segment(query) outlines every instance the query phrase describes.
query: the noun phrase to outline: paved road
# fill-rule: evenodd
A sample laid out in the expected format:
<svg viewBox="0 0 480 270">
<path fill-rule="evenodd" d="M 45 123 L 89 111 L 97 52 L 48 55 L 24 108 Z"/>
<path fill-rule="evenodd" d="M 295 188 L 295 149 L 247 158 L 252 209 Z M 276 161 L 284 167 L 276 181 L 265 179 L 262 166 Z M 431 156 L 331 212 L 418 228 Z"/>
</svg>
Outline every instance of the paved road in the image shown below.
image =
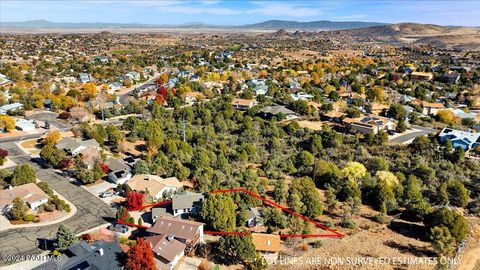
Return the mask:
<svg viewBox="0 0 480 270">
<path fill-rule="evenodd" d="M 31 164 L 36 170 L 38 179 L 49 183 L 51 187 L 77 207 L 77 213 L 72 217 L 61 223 L 78 233 L 106 223 L 112 221 L 115 215 L 115 210 L 113 209 L 98 198 L 82 188 L 68 181 L 66 178 L 59 175 L 51 169 L 43 169 L 13 143 L 1 143 L 0 148 L 8 150 L 10 158 L 17 164 Z M 43 248 L 46 239 L 54 239 L 57 230 L 60 224 L 39 227 L 14 229 L 0 232 L 0 254 L 5 255 L 39 254 L 43 251 L 39 247 Z M 0 259 L 0 266 L 2 261 Z"/>
<path fill-rule="evenodd" d="M 155 81 L 157 78 L 155 75 L 152 79 L 139 86 L 134 88 L 128 92 L 124 93 L 125 94 L 118 95 L 120 104 L 125 105 L 128 103 L 127 99 L 132 93 L 135 89 L 141 91 L 147 88 L 155 85 Z"/>
<path fill-rule="evenodd" d="M 413 132 L 395 137 L 394 139 L 390 140 L 390 143 L 395 143 L 402 144 L 414 139 L 417 137 L 425 135 L 432 134 L 438 132 L 436 129 L 433 129 L 420 126 L 413 125 L 410 127 L 417 129 L 418 131 Z"/>
</svg>

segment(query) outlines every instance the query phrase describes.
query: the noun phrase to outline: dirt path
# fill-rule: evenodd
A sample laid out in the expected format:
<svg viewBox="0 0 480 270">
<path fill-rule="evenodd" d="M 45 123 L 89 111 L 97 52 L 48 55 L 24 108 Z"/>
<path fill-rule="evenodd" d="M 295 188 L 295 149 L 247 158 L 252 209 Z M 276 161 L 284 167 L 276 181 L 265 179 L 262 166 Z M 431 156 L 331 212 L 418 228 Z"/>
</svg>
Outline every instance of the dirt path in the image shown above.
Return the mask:
<svg viewBox="0 0 480 270">
<path fill-rule="evenodd" d="M 478 247 L 468 251 L 463 255 L 461 264 L 460 265 L 458 269 L 461 270 L 475 270 L 475 266 L 477 265 L 477 262 L 480 263 L 480 255 L 479 257 L 480 251 L 480 247 Z"/>
</svg>

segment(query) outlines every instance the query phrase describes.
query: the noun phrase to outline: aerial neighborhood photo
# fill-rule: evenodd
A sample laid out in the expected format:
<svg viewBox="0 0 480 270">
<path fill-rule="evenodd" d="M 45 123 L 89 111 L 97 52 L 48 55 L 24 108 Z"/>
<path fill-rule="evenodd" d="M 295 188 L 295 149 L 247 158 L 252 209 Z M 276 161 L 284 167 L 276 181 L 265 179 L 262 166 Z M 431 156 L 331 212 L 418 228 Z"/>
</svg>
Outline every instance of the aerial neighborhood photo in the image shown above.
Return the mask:
<svg viewBox="0 0 480 270">
<path fill-rule="evenodd" d="M 108 0 L 34 1 L 0 0 L 0 270 L 265 270 L 354 270 L 480 270 L 480 1 L 388 0 L 274 0 L 270 1 L 230 0 Z"/>
</svg>

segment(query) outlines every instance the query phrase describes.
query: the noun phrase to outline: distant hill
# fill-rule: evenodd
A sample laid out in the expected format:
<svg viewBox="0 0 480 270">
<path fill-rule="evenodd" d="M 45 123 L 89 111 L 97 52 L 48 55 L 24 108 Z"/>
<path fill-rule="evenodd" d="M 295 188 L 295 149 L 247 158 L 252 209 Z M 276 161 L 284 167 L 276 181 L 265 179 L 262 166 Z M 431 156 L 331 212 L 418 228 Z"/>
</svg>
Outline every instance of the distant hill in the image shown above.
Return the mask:
<svg viewBox="0 0 480 270">
<path fill-rule="evenodd" d="M 372 41 L 394 43 L 402 43 L 425 44 L 433 45 L 438 47 L 447 48 L 470 49 L 480 50 L 480 28 L 466 27 L 453 27 L 428 24 L 408 23 L 395 24 L 371 27 L 359 29 L 355 29 L 335 31 L 331 32 L 332 35 L 348 36 L 358 41 Z"/>
<path fill-rule="evenodd" d="M 370 27 L 388 25 L 384 23 L 374 22 L 348 21 L 339 21 L 337 22 L 325 20 L 318 21 L 304 22 L 293 21 L 273 20 L 263 22 L 254 24 L 239 26 L 236 28 L 257 29 L 267 29 L 271 30 L 280 29 L 291 29 L 314 30 L 337 30 L 350 29 Z"/>
<path fill-rule="evenodd" d="M 52 22 L 45 20 L 31 20 L 33 21 L 15 22 L 1 22 L 0 25 L 3 28 L 46 29 L 59 29 L 63 28 L 70 29 L 91 29 L 114 28 L 197 28 L 220 28 L 251 29 L 255 29 L 276 30 L 280 29 L 323 30 L 333 30 L 350 29 L 375 26 L 386 25 L 382 23 L 370 22 L 358 22 L 354 21 L 346 22 L 319 21 L 307 22 L 272 20 L 254 24 L 236 26 L 220 25 L 211 25 L 195 22 L 175 25 L 163 24 L 148 24 L 126 23 L 102 23 L 98 22 L 90 23 L 74 23 Z"/>
<path fill-rule="evenodd" d="M 219 27 L 196 22 L 189 23 L 176 25 L 160 24 L 149 24 L 127 23 L 103 23 L 99 22 L 89 23 L 74 23 L 56 22 L 52 22 L 45 20 L 30 20 L 32 21 L 14 22 L 1 22 L 0 25 L 3 28 L 36 29 L 90 29 L 119 28 L 119 29 L 126 28 L 206 28 Z"/>
</svg>

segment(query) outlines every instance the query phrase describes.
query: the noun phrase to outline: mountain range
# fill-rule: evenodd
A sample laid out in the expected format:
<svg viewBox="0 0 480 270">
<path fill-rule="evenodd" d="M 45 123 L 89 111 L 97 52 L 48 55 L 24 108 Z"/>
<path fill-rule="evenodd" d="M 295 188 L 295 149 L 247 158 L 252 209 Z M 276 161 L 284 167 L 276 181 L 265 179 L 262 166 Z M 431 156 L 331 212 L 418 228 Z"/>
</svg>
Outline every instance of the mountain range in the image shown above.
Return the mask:
<svg viewBox="0 0 480 270">
<path fill-rule="evenodd" d="M 373 22 L 349 21 L 337 21 L 339 22 L 325 20 L 308 22 L 273 20 L 252 24 L 235 26 L 229 25 L 212 25 L 196 22 L 181 24 L 150 24 L 128 23 L 103 23 L 99 22 L 87 23 L 76 23 L 54 22 L 43 20 L 30 20 L 32 21 L 14 22 L 0 22 L 0 28 L 7 28 L 30 29 L 90 29 L 113 28 L 123 29 L 124 28 L 184 28 L 188 29 L 211 28 L 254 29 L 274 30 L 283 29 L 310 30 L 340 30 L 362 28 L 376 26 L 386 25 L 385 23 Z"/>
</svg>

